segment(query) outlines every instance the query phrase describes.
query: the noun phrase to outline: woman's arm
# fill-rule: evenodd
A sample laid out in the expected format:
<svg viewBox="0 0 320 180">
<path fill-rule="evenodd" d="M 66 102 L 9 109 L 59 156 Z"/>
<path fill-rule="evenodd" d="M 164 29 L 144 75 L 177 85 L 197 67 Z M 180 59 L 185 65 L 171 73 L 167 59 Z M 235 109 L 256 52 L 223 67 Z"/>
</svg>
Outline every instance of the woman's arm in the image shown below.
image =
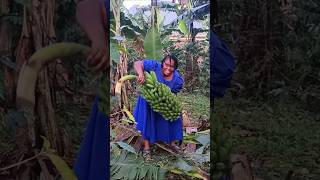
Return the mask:
<svg viewBox="0 0 320 180">
<path fill-rule="evenodd" d="M 84 0 L 78 3 L 77 8 L 76 17 L 79 23 L 82 28 L 86 33 L 88 37 L 91 41 L 91 51 L 87 58 L 88 64 L 94 68 L 94 70 L 98 71 L 103 69 L 109 66 L 109 46 L 107 33 L 108 31 L 107 24 L 106 9 L 105 11 L 104 1 L 98 0 Z"/>
<path fill-rule="evenodd" d="M 145 82 L 144 71 L 143 62 L 142 60 L 140 61 L 136 61 L 134 64 L 134 68 L 138 75 L 138 77 L 137 81 L 142 84 Z"/>
</svg>

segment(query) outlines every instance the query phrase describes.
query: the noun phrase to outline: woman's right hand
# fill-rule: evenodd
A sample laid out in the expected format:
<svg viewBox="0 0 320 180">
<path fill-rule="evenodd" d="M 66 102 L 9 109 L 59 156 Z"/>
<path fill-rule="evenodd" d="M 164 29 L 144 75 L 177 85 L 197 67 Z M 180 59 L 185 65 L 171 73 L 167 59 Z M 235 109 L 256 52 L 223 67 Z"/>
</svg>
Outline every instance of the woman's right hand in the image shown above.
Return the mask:
<svg viewBox="0 0 320 180">
<path fill-rule="evenodd" d="M 139 74 L 138 77 L 137 82 L 141 84 L 143 84 L 145 82 L 145 78 L 144 74 Z"/>
</svg>

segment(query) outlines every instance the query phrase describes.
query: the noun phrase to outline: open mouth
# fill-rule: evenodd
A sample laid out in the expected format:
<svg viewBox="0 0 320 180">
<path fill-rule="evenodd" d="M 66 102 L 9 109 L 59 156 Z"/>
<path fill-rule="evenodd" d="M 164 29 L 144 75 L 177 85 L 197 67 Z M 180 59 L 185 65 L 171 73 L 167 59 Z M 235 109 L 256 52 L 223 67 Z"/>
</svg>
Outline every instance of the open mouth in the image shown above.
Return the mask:
<svg viewBox="0 0 320 180">
<path fill-rule="evenodd" d="M 170 73 L 170 71 L 166 70 L 164 72 L 165 75 L 169 75 Z"/>
</svg>

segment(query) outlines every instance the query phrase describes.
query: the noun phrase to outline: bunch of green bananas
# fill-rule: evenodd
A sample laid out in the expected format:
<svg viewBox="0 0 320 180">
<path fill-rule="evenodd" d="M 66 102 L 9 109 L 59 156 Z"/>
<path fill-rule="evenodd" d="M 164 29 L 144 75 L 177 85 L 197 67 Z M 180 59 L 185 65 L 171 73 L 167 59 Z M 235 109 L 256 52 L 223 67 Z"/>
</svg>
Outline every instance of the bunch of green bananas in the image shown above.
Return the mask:
<svg viewBox="0 0 320 180">
<path fill-rule="evenodd" d="M 178 119 L 181 113 L 182 109 L 182 107 L 176 96 L 172 93 L 170 88 L 164 84 L 159 82 L 158 81 L 156 75 L 154 71 L 151 71 L 150 74 L 147 72 L 145 72 L 145 80 L 146 78 L 145 84 L 143 84 L 140 88 L 142 95 L 142 96 L 150 105 L 154 111 L 160 113 L 165 119 L 170 121 L 174 121 Z"/>
<path fill-rule="evenodd" d="M 230 135 L 228 131 L 224 126 L 224 122 L 222 122 L 221 117 L 217 117 L 212 112 L 210 117 L 216 121 L 212 121 L 213 125 L 213 132 L 211 136 L 212 151 L 211 154 L 211 161 L 213 165 L 212 169 L 211 167 L 212 172 L 210 173 L 214 178 L 212 179 L 218 179 L 222 177 L 223 176 L 228 176 L 230 173 L 231 167 L 230 160 L 230 156 L 232 148 L 232 140 Z"/>
</svg>

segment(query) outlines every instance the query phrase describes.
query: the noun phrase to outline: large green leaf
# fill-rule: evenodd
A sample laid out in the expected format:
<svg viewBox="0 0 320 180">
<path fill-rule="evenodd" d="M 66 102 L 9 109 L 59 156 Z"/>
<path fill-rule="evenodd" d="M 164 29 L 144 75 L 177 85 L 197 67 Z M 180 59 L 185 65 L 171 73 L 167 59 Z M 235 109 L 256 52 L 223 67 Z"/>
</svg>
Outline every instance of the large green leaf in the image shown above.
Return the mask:
<svg viewBox="0 0 320 180">
<path fill-rule="evenodd" d="M 146 20 L 138 19 L 137 15 L 133 16 L 130 14 L 126 12 L 121 11 L 120 19 L 121 23 L 121 26 L 125 26 L 131 29 L 136 33 L 138 33 L 145 37 L 146 33 L 146 29 L 144 27 L 144 23 L 140 21 L 144 21 Z"/>
<path fill-rule="evenodd" d="M 115 145 L 117 144 L 113 142 L 110 142 L 111 150 L 115 155 L 120 155 L 121 153 L 121 149 L 117 146 L 119 145 Z"/>
<path fill-rule="evenodd" d="M 183 160 L 184 159 L 179 158 L 178 160 L 174 165 L 174 167 L 176 167 L 185 172 L 189 172 L 193 170 L 194 168 L 188 164 L 188 163 Z"/>
<path fill-rule="evenodd" d="M 110 43 L 110 49 L 111 59 L 118 64 L 120 60 L 120 56 L 119 49 L 118 49 L 116 44 L 114 43 Z"/>
<path fill-rule="evenodd" d="M 202 154 L 204 151 L 205 146 L 201 146 L 203 147 L 198 148 L 195 153 L 198 154 Z"/>
<path fill-rule="evenodd" d="M 197 135 L 195 139 L 196 140 L 201 143 L 201 144 L 205 146 L 210 143 L 210 135 L 205 135 L 207 134 L 203 135 Z"/>
<path fill-rule="evenodd" d="M 145 163 L 142 157 L 134 155 L 135 154 L 127 153 L 126 151 L 122 151 L 121 155 L 119 156 L 115 156 L 112 152 L 111 155 L 111 160 L 110 162 L 111 166 L 110 171 L 111 175 L 111 179 L 136 180 L 144 179 L 145 178 L 163 180 L 165 179 L 165 175 L 167 171 L 168 170 L 164 169 L 158 167 L 154 165 Z"/>
<path fill-rule="evenodd" d="M 197 178 L 204 179 L 204 176 L 200 174 L 195 166 L 192 166 L 187 163 L 187 162 L 180 158 L 173 164 L 173 165 L 170 170 L 172 172 L 178 174 L 184 174 L 188 176 Z"/>
<path fill-rule="evenodd" d="M 203 4 L 193 8 L 187 11 L 186 11 L 178 16 L 178 17 L 174 19 L 163 28 L 175 27 L 177 25 L 178 21 L 183 20 L 187 20 L 192 22 L 196 20 L 201 20 L 205 19 L 209 15 L 210 11 L 209 12 L 210 8 L 209 3 L 205 4 Z"/>
<path fill-rule="evenodd" d="M 190 154 L 190 156 L 193 160 L 195 162 L 200 163 L 209 162 L 210 160 L 210 154 L 208 153 L 206 154 Z"/>
<path fill-rule="evenodd" d="M 161 60 L 163 56 L 162 52 L 162 48 L 160 39 L 160 35 L 157 29 L 158 28 L 152 27 L 148 32 L 146 35 L 144 42 L 144 48 L 146 55 L 147 59 L 151 59 L 160 61 Z"/>
<path fill-rule="evenodd" d="M 135 154 L 137 154 L 134 148 L 130 145 L 124 142 L 117 142 L 118 145 L 122 148 L 126 150 Z"/>
<path fill-rule="evenodd" d="M 184 20 L 180 20 L 178 25 L 179 29 L 183 34 L 187 36 L 188 34 L 189 36 L 190 32 L 187 26 L 185 21 Z"/>
<path fill-rule="evenodd" d="M 147 168 L 143 165 L 141 166 L 141 170 L 138 177 L 140 177 L 137 179 L 141 179 L 145 177 L 146 177 L 147 174 L 149 169 Z"/>
<path fill-rule="evenodd" d="M 159 9 L 158 8 L 156 9 L 157 15 L 157 27 L 159 31 L 161 28 L 162 28 L 165 16 L 161 14 Z"/>
</svg>

